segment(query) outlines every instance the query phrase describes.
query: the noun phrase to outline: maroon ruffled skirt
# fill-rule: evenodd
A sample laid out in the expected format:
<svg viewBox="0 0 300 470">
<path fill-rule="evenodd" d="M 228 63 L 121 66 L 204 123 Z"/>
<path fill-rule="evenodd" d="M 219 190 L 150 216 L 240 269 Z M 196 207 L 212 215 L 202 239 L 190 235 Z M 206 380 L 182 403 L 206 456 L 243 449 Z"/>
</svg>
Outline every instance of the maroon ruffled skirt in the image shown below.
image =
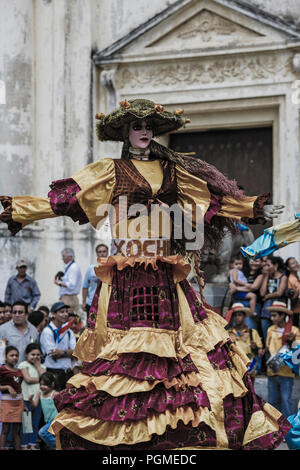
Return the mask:
<svg viewBox="0 0 300 470">
<path fill-rule="evenodd" d="M 90 311 L 87 328 L 79 339 L 75 352 L 83 364 L 81 373 L 71 377 L 65 389 L 56 396 L 55 401 L 59 413 L 51 427 L 57 438 L 57 447 L 65 450 L 82 449 L 92 450 L 123 449 L 165 450 L 170 449 L 273 449 L 280 444 L 291 427 L 287 420 L 276 410 L 256 395 L 247 369 L 248 359 L 230 339 L 224 327 L 226 323 L 222 317 L 204 304 L 203 300 L 186 279 L 175 283 L 173 266 L 167 262 L 157 261 L 156 267 L 139 263 L 119 269 L 117 262 L 112 267 L 112 281 L 110 285 L 100 281 Z"/>
</svg>

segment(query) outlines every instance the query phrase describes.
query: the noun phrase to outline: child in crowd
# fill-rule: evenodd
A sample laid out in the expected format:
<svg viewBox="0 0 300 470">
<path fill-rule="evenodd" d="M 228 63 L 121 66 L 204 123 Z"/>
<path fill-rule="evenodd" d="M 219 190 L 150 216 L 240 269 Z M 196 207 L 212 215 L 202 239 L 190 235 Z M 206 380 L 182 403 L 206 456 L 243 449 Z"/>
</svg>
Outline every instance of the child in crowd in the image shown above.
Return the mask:
<svg viewBox="0 0 300 470">
<path fill-rule="evenodd" d="M 48 431 L 49 428 L 53 420 L 58 413 L 53 399 L 58 392 L 55 391 L 55 379 L 54 375 L 48 372 L 46 372 L 40 376 L 40 388 L 41 392 L 37 394 L 35 398 L 32 396 L 28 398 L 32 407 L 37 407 L 40 402 L 44 418 L 45 424 L 39 431 L 39 436 L 51 450 L 55 449 L 56 445 L 56 440 L 55 436 Z"/>
<path fill-rule="evenodd" d="M 0 367 L 0 390 L 2 393 L 0 412 L 0 420 L 2 423 L 2 430 L 0 438 L 0 450 L 6 450 L 6 445 L 11 423 L 12 425 L 12 441 L 13 439 L 14 450 L 21 450 L 21 434 L 22 414 L 23 410 L 28 411 L 24 405 L 22 394 L 21 384 L 23 380 L 22 372 L 16 366 L 19 359 L 19 350 L 13 346 L 7 346 L 5 352 L 5 364 Z"/>
<path fill-rule="evenodd" d="M 30 396 L 36 396 L 40 391 L 39 379 L 42 374 L 46 372 L 46 369 L 41 364 L 41 351 L 40 346 L 36 343 L 30 343 L 25 350 L 25 356 L 26 360 L 21 362 L 18 367 L 22 372 L 23 376 L 22 389 L 23 398 L 28 409 L 32 414 L 32 426 L 33 432 L 24 434 L 22 431 L 22 441 L 21 446 L 23 450 L 37 450 L 37 442 L 38 428 L 41 416 L 41 408 L 40 404 L 34 408 L 31 407 L 29 399 Z"/>
<path fill-rule="evenodd" d="M 288 324 L 285 320 L 287 315 L 291 317 L 293 312 L 288 309 L 285 302 L 276 300 L 268 309 L 270 312 L 270 318 L 273 324 L 268 328 L 267 335 L 266 347 L 271 356 L 278 352 L 285 343 L 291 346 L 294 341 L 300 342 L 300 332 L 298 328 L 294 326 L 290 326 L 290 332 L 287 326 Z M 279 410 L 287 418 L 293 414 L 292 394 L 293 382 L 295 375 L 291 368 L 286 364 L 275 373 L 268 367 L 267 373 L 268 377 L 268 383 L 269 403 Z"/>
<path fill-rule="evenodd" d="M 4 324 L 6 320 L 5 319 L 5 305 L 1 300 L 0 303 L 0 325 Z"/>
<path fill-rule="evenodd" d="M 228 325 L 226 328 L 228 331 L 230 339 L 236 343 L 243 351 L 247 356 L 251 362 L 250 365 L 249 370 L 253 383 L 255 378 L 255 372 L 257 364 L 257 358 L 263 356 L 264 352 L 262 341 L 256 329 L 249 328 L 245 322 L 245 319 L 252 311 L 241 303 L 235 302 L 227 313 L 226 318 Z"/>
<path fill-rule="evenodd" d="M 229 272 L 230 282 L 238 287 L 243 287 L 251 289 L 251 285 L 249 284 L 245 275 L 243 272 L 243 261 L 240 256 L 237 256 L 232 259 L 231 267 L 233 268 Z M 256 295 L 252 292 L 242 292 L 238 291 L 234 295 L 235 300 L 248 300 L 250 305 L 251 315 L 256 316 Z"/>
<path fill-rule="evenodd" d="M 6 302 L 4 302 L 5 308 L 4 307 L 5 318 L 5 322 L 7 322 L 11 320 L 12 318 L 12 305 Z"/>
</svg>

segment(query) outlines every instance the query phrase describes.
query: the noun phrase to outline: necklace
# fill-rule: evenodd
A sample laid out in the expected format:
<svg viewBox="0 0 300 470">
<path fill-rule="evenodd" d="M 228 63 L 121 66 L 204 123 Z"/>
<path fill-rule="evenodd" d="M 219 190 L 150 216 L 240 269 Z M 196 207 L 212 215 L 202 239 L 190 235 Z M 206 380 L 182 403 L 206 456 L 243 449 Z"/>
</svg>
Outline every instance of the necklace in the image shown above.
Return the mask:
<svg viewBox="0 0 300 470">
<path fill-rule="evenodd" d="M 148 161 L 149 159 L 150 149 L 148 148 L 143 149 L 141 148 L 136 148 L 130 147 L 129 149 L 130 157 L 137 160 L 141 160 Z"/>
</svg>

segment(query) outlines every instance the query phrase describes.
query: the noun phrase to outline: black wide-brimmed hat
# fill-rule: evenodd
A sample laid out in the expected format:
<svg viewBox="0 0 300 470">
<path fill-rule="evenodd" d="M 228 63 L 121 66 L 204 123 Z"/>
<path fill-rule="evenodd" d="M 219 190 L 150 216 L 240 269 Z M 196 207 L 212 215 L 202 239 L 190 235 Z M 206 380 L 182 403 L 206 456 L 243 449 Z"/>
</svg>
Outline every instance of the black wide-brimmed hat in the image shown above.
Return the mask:
<svg viewBox="0 0 300 470">
<path fill-rule="evenodd" d="M 191 121 L 182 117 L 183 109 L 178 109 L 173 112 L 169 112 L 164 109 L 164 107 L 149 100 L 141 99 L 137 99 L 133 100 L 125 100 L 120 102 L 120 107 L 108 114 L 99 113 L 95 116 L 98 121 L 96 125 L 97 135 L 100 141 L 124 141 L 126 134 L 124 131 L 124 127 L 129 127 L 129 123 L 136 120 L 145 119 L 150 119 L 153 126 L 153 136 L 159 136 L 178 129 Z"/>
</svg>

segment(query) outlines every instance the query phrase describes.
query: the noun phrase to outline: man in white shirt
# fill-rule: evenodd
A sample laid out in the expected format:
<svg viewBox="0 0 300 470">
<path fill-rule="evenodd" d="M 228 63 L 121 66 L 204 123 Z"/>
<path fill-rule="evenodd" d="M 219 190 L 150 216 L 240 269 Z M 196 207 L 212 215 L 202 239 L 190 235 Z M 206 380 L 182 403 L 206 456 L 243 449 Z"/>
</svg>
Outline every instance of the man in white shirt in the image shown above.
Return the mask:
<svg viewBox="0 0 300 470">
<path fill-rule="evenodd" d="M 82 316 L 78 296 L 80 292 L 81 288 L 82 281 L 82 277 L 80 269 L 78 265 L 75 261 L 75 256 L 73 248 L 66 248 L 61 252 L 63 261 L 65 264 L 65 269 L 62 278 L 56 277 L 54 283 L 60 287 L 59 296 L 60 294 L 60 300 L 70 307 L 71 307 L 72 311 L 81 317 L 85 325 L 85 318 L 82 318 Z"/>
<path fill-rule="evenodd" d="M 52 321 L 43 330 L 40 337 L 40 345 L 45 359 L 43 364 L 47 369 L 47 370 L 55 375 L 57 384 L 56 390 L 60 390 L 64 389 L 67 381 L 72 375 L 72 366 L 71 357 L 76 344 L 76 338 L 71 328 L 67 328 L 66 325 L 68 321 L 69 314 L 68 312 L 69 306 L 60 301 L 54 304 L 51 309 Z"/>
</svg>

